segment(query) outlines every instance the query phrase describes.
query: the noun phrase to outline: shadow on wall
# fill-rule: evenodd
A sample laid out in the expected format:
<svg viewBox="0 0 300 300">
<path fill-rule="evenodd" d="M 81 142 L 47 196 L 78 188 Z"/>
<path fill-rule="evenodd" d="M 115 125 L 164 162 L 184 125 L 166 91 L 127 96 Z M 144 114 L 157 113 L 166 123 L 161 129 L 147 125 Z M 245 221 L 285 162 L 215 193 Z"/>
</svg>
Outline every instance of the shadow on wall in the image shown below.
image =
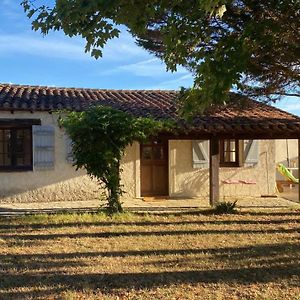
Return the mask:
<svg viewBox="0 0 300 300">
<path fill-rule="evenodd" d="M 238 183 L 232 184 L 227 184 L 222 181 L 227 180 L 243 180 L 256 181 L 256 172 L 254 167 L 245 167 L 241 168 L 220 168 L 220 181 L 219 185 L 220 189 L 221 197 L 234 195 L 239 196 L 248 196 L 257 197 L 261 195 L 260 187 L 259 186 L 259 181 L 255 184 Z M 199 169 L 184 176 L 184 172 L 175 174 L 180 178 L 184 178 L 180 182 L 180 183 L 177 187 L 177 191 L 171 194 L 175 197 L 202 197 L 208 199 L 209 195 L 209 169 Z"/>
<path fill-rule="evenodd" d="M 242 168 L 222 168 L 222 178 L 220 181 L 220 187 L 221 197 L 225 198 L 235 196 L 243 196 L 256 197 L 260 196 L 260 189 L 258 185 L 259 181 L 254 184 L 248 184 L 240 182 L 238 180 L 247 181 L 256 181 L 255 171 L 255 167 L 244 167 Z M 238 181 L 238 183 L 231 183 L 233 184 L 223 182 L 224 180 L 229 181 L 233 180 L 234 181 Z"/>
<path fill-rule="evenodd" d="M 177 191 L 173 193 L 174 198 L 175 197 L 194 197 L 200 195 L 206 198 L 210 197 L 209 196 L 209 169 L 200 169 L 191 173 L 181 181 L 177 189 Z M 181 175 L 182 174 L 178 173 L 177 176 Z"/>
<path fill-rule="evenodd" d="M 222 168 L 221 175 L 221 184 L 220 182 L 221 194 L 223 191 L 223 197 L 232 196 L 260 197 L 262 195 L 275 195 L 275 161 L 272 154 L 272 148 L 270 144 L 264 144 L 259 155 L 259 159 L 258 164 L 254 164 L 253 166 L 248 166 L 244 165 L 243 167 L 235 168 Z M 237 183 L 227 184 L 222 182 L 224 180 L 232 180 Z"/>
</svg>

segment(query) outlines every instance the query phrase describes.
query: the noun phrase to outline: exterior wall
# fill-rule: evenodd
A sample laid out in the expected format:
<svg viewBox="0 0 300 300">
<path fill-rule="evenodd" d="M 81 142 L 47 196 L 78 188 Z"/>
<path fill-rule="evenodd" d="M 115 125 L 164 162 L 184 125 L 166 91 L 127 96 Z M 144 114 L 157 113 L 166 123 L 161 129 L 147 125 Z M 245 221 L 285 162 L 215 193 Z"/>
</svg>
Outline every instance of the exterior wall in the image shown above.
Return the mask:
<svg viewBox="0 0 300 300">
<path fill-rule="evenodd" d="M 291 140 L 279 139 L 281 140 L 276 140 L 276 154 L 275 159 L 276 163 L 282 163 L 286 165 L 287 165 L 287 157 L 289 157 L 290 161 L 290 167 L 296 167 L 298 163 L 298 140 L 295 139 Z"/>
<path fill-rule="evenodd" d="M 125 192 L 122 197 L 125 202 L 129 198 L 134 198 L 140 196 L 140 158 L 139 160 L 140 152 L 140 147 L 139 143 L 135 142 L 130 146 L 126 149 L 125 154 L 122 161 L 121 167 L 123 171 L 121 177 L 121 183 L 124 187 Z"/>
<path fill-rule="evenodd" d="M 0 172 L 0 202 L 35 202 L 87 200 L 99 199 L 101 191 L 97 182 L 93 180 L 82 170 L 77 171 L 66 159 L 67 152 L 64 131 L 57 126 L 57 116 L 53 114 L 43 113 L 16 112 L 12 114 L 8 112 L 0 112 L 0 118 L 20 118 L 41 119 L 42 125 L 55 125 L 55 167 L 51 170 L 38 170 L 22 172 Z M 252 196 L 271 195 L 275 190 L 275 141 L 260 141 L 260 157 L 259 162 L 255 167 L 225 168 L 220 169 L 220 187 L 221 197 Z M 170 140 L 169 145 L 169 193 L 171 197 L 208 197 L 209 189 L 209 169 L 193 169 L 192 162 L 192 140 L 181 141 Z M 137 142 L 127 148 L 122 164 L 122 183 L 126 192 L 123 196 L 123 201 L 129 198 L 140 197 L 140 148 Z M 257 184 L 225 184 L 221 181 L 226 179 L 243 180 L 255 180 Z"/>
<path fill-rule="evenodd" d="M 12 114 L 8 112 L 0 112 L 0 118 L 9 118 L 14 119 L 18 118 L 41 119 L 42 125 L 51 125 L 55 126 L 55 166 L 53 170 L 38 170 L 22 172 L 0 172 L 0 202 L 4 203 L 21 202 L 37 202 L 87 200 L 99 199 L 101 192 L 99 188 L 99 184 L 94 180 L 87 176 L 84 170 L 75 170 L 71 163 L 67 162 L 66 157 L 67 152 L 64 131 L 57 126 L 57 117 L 55 114 L 43 113 L 16 112 Z M 124 170 L 123 175 L 123 182 L 126 187 L 129 187 L 128 193 L 124 194 L 124 198 L 135 196 L 135 168 L 136 162 L 135 158 L 137 146 L 134 144 L 127 149 L 122 166 Z"/>
<path fill-rule="evenodd" d="M 258 164 L 252 167 L 226 168 L 220 168 L 220 194 L 221 198 L 244 196 L 255 197 L 263 195 L 273 195 L 275 191 L 275 141 L 260 141 L 260 147 L 259 160 Z M 209 194 L 209 169 L 194 169 L 192 165 L 192 141 L 173 140 L 169 142 L 170 156 L 170 163 L 169 167 L 170 179 L 170 197 L 203 197 L 208 198 Z M 224 180 L 254 180 L 257 184 L 244 184 L 240 183 L 232 184 L 226 184 L 222 182 Z"/>
</svg>

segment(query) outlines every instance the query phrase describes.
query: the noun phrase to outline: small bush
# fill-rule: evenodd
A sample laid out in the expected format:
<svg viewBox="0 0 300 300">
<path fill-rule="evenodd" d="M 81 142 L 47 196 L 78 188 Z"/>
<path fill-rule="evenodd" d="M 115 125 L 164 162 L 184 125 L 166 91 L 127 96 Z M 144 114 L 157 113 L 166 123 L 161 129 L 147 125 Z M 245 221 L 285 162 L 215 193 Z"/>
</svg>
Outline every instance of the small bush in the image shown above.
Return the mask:
<svg viewBox="0 0 300 300">
<path fill-rule="evenodd" d="M 237 201 L 233 201 L 235 202 L 221 202 L 216 205 L 214 209 L 214 212 L 218 214 L 231 214 L 236 212 L 236 205 Z"/>
</svg>

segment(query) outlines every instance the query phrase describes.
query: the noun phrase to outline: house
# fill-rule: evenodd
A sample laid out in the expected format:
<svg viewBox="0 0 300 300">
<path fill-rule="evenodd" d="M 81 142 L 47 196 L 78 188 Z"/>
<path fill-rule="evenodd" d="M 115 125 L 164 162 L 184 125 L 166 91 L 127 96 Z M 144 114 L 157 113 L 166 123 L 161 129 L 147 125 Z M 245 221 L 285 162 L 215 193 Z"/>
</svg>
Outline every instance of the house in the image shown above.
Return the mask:
<svg viewBox="0 0 300 300">
<path fill-rule="evenodd" d="M 124 201 L 129 197 L 140 198 L 149 196 L 180 197 L 210 197 L 211 203 L 215 200 L 241 196 L 257 196 L 274 194 L 276 181 L 275 170 L 275 139 L 283 138 L 290 139 L 300 137 L 300 118 L 270 106 L 247 99 L 243 99 L 243 106 L 238 105 L 235 100 L 231 105 L 215 107 L 205 114 L 195 118 L 192 123 L 187 123 L 178 116 L 176 105 L 176 91 L 117 90 L 105 90 L 70 88 L 62 88 L 0 84 L 0 202 L 62 201 L 99 199 L 99 184 L 87 176 L 84 170 L 75 171 L 73 166 L 71 143 L 63 129 L 58 126 L 56 110 L 61 109 L 80 111 L 92 104 L 108 105 L 137 116 L 151 116 L 158 119 L 170 118 L 177 121 L 181 132 L 175 135 L 163 134 L 143 145 L 136 142 L 127 148 L 122 164 L 122 181 L 125 190 Z"/>
</svg>

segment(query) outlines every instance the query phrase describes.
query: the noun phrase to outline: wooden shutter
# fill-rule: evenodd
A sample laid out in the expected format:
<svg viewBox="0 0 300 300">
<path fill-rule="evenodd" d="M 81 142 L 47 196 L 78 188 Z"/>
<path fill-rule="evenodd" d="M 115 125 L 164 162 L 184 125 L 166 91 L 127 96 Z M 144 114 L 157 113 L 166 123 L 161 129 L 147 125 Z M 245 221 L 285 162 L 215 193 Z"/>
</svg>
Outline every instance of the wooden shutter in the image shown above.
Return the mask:
<svg viewBox="0 0 300 300">
<path fill-rule="evenodd" d="M 209 140 L 195 140 L 193 141 L 192 142 L 192 154 L 193 164 L 193 168 L 201 168 L 205 169 L 209 168 Z"/>
<path fill-rule="evenodd" d="M 67 162 L 72 163 L 74 162 L 73 150 L 72 141 L 68 134 L 65 135 L 66 149 L 66 158 Z"/>
<path fill-rule="evenodd" d="M 244 158 L 245 156 L 244 165 L 247 166 L 253 166 L 257 164 L 258 164 L 259 158 L 259 140 L 245 140 L 244 143 Z"/>
<path fill-rule="evenodd" d="M 50 125 L 33 125 L 33 161 L 34 169 L 45 170 L 54 168 L 54 159 L 55 131 L 54 127 Z"/>
</svg>

